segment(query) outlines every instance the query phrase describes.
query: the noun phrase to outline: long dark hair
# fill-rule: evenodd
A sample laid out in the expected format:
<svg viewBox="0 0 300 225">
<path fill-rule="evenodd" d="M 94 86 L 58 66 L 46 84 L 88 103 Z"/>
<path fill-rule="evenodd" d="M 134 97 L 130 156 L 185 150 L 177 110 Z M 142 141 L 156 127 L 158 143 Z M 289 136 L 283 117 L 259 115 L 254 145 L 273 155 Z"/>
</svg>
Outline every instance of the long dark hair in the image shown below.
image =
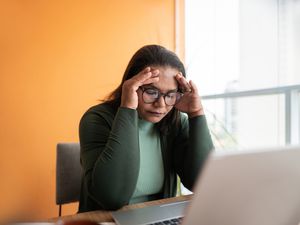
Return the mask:
<svg viewBox="0 0 300 225">
<path fill-rule="evenodd" d="M 111 106 L 116 109 L 120 106 L 121 102 L 122 90 L 123 83 L 139 73 L 141 71 L 148 66 L 161 66 L 165 67 L 168 66 L 176 69 L 181 72 L 184 77 L 186 77 L 185 69 L 183 64 L 175 53 L 167 49 L 162 46 L 156 45 L 146 45 L 138 50 L 133 56 L 129 62 L 127 67 L 124 73 L 123 78 L 120 84 L 107 98 L 105 102 Z M 178 125 L 180 121 L 179 112 L 175 107 L 157 124 L 162 132 L 168 132 L 169 128 L 174 125 Z"/>
</svg>

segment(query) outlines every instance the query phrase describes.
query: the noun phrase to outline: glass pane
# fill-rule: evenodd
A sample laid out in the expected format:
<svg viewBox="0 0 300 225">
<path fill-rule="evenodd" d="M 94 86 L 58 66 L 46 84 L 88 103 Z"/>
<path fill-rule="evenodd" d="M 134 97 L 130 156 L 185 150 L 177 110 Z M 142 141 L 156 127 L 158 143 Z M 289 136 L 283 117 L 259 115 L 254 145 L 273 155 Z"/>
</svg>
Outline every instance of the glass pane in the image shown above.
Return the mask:
<svg viewBox="0 0 300 225">
<path fill-rule="evenodd" d="M 285 116 L 284 112 L 285 108 L 284 99 L 284 95 L 271 95 L 269 96 L 264 96 L 246 97 L 211 100 L 203 100 L 203 104 L 205 108 L 207 118 L 215 146 L 217 151 L 228 149 L 248 149 L 260 147 L 268 147 L 281 145 L 285 145 Z"/>
<path fill-rule="evenodd" d="M 185 2 L 185 55 L 188 77 L 196 82 L 199 86 L 202 95 L 207 95 L 225 92 L 232 83 L 236 82 L 235 88 L 241 90 L 257 89 L 297 84 L 300 84 L 300 50 L 300 30 L 299 21 L 300 1 L 255 0 L 248 1 L 244 0 L 233 0 L 229 1 L 217 0 L 212 1 L 202 0 L 190 0 Z"/>
</svg>

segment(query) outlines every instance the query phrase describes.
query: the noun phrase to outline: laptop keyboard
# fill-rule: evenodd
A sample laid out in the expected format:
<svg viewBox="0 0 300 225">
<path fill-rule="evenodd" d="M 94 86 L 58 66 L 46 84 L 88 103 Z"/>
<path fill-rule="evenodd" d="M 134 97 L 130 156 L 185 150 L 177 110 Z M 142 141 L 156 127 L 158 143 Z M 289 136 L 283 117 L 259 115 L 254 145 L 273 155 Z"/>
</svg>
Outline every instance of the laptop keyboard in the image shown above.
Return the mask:
<svg viewBox="0 0 300 225">
<path fill-rule="evenodd" d="M 154 223 L 148 224 L 149 225 L 177 225 L 181 224 L 183 217 L 177 217 L 179 218 L 175 218 L 162 221 Z"/>
</svg>

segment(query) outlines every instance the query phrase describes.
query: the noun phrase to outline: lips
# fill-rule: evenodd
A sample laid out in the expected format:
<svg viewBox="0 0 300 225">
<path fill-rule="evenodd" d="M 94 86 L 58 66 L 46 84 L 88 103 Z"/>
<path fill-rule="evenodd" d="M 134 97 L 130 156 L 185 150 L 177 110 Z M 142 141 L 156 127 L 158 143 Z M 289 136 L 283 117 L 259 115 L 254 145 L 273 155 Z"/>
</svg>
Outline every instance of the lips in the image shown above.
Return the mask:
<svg viewBox="0 0 300 225">
<path fill-rule="evenodd" d="M 148 112 L 148 113 L 154 116 L 161 116 L 165 114 L 161 112 L 149 111 Z"/>
</svg>

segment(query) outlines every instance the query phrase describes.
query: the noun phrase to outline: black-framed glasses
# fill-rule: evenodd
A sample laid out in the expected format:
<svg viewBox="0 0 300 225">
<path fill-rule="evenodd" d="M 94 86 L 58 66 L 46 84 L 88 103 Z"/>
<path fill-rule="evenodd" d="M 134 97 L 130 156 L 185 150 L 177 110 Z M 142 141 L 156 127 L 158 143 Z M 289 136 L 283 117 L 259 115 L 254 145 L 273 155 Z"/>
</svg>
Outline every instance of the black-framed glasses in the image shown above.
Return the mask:
<svg viewBox="0 0 300 225">
<path fill-rule="evenodd" d="M 180 99 L 182 95 L 183 94 L 177 91 L 170 91 L 166 93 L 165 94 L 160 92 L 158 89 L 151 87 L 140 87 L 140 88 L 142 91 L 142 96 L 144 103 L 149 104 L 156 102 L 162 95 L 164 99 L 166 105 L 171 106 L 175 105 Z"/>
</svg>

